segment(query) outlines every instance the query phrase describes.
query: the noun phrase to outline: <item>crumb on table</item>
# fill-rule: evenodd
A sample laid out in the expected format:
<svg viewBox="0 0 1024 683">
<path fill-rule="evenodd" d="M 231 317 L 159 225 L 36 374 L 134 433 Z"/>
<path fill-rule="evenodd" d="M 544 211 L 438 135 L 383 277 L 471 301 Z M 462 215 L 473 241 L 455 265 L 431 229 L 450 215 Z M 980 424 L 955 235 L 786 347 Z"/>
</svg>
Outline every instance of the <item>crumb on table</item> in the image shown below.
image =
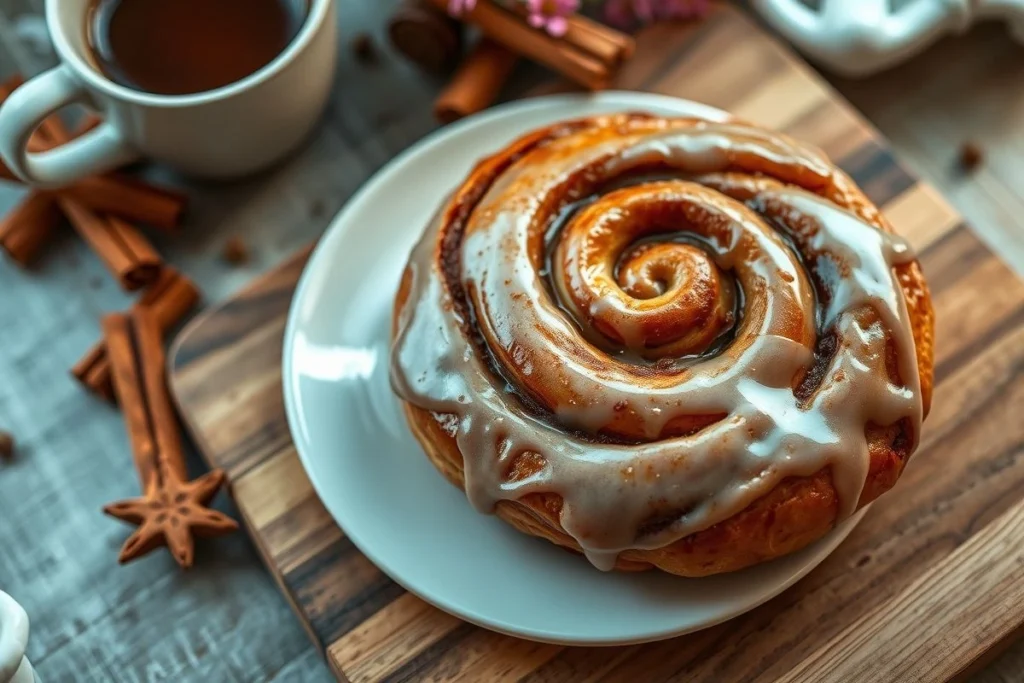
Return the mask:
<svg viewBox="0 0 1024 683">
<path fill-rule="evenodd" d="M 5 460 L 13 457 L 15 448 L 15 442 L 13 436 L 10 432 L 4 430 L 0 430 L 0 460 Z"/>
<path fill-rule="evenodd" d="M 309 213 L 312 218 L 319 218 L 324 215 L 326 210 L 324 202 L 322 199 L 315 199 L 310 205 Z"/>
<path fill-rule="evenodd" d="M 964 169 L 970 171 L 978 167 L 984 161 L 984 152 L 980 146 L 975 142 L 971 141 L 966 141 L 961 145 L 959 157 L 960 166 Z"/>
<path fill-rule="evenodd" d="M 227 239 L 223 246 L 222 253 L 222 259 L 227 263 L 231 265 L 241 265 L 247 263 L 249 259 L 249 251 L 247 246 L 243 240 L 237 236 L 232 236 Z"/>
<path fill-rule="evenodd" d="M 368 33 L 363 32 L 355 35 L 351 44 L 352 51 L 355 57 L 360 61 L 364 63 L 371 63 L 376 61 L 377 56 L 377 52 L 375 44 L 372 38 Z"/>
</svg>

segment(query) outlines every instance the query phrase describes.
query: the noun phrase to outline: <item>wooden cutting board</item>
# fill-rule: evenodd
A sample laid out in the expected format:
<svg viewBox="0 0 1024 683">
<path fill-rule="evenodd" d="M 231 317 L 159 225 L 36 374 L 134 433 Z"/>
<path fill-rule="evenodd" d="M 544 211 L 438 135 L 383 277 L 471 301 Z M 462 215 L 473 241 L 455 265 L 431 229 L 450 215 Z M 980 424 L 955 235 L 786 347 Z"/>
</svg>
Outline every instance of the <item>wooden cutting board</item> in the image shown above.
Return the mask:
<svg viewBox="0 0 1024 683">
<path fill-rule="evenodd" d="M 736 11 L 722 9 L 697 29 L 661 26 L 646 32 L 619 85 L 703 101 L 818 144 L 859 182 L 918 251 L 931 285 L 938 315 L 936 393 L 920 449 L 896 489 L 874 505 L 852 535 L 818 569 L 782 595 L 742 617 L 695 634 L 655 644 L 605 648 L 569 648 L 517 640 L 472 626 L 429 606 L 388 579 L 353 547 L 320 504 L 297 458 L 283 413 L 280 367 L 281 343 L 288 303 L 307 254 L 300 254 L 231 300 L 199 317 L 179 336 L 172 355 L 172 385 L 184 418 L 210 465 L 226 468 L 237 505 L 269 568 L 338 677 L 352 681 L 459 680 L 476 681 L 521 680 L 539 682 L 701 680 L 943 681 L 963 674 L 999 650 L 1024 621 L 1024 445 L 1024 286 L 976 237 L 944 201 L 900 166 L 878 134 L 797 58 Z"/>
</svg>

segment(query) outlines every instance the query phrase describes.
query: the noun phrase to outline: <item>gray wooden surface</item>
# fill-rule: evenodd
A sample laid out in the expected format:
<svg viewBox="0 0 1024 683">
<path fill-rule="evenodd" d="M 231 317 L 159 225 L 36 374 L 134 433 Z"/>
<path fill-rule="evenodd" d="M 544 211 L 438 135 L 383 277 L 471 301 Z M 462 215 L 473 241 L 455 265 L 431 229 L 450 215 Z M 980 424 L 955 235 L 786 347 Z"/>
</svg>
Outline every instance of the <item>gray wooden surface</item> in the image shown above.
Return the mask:
<svg viewBox="0 0 1024 683">
<path fill-rule="evenodd" d="M 122 568 L 114 561 L 128 529 L 98 512 L 104 503 L 134 495 L 138 489 L 119 415 L 81 392 L 66 370 L 97 337 L 100 312 L 126 307 L 127 301 L 84 245 L 65 232 L 31 272 L 0 262 L 0 427 L 14 432 L 20 446 L 17 459 L 0 467 L 0 586 L 25 605 L 33 622 L 30 654 L 44 681 L 325 681 L 331 678 L 243 534 L 199 545 L 196 568 L 183 574 L 164 552 Z M 199 282 L 210 301 L 220 299 L 318 235 L 352 192 L 388 159 L 433 128 L 427 104 L 438 86 L 386 53 L 377 66 L 358 65 L 343 46 L 334 99 L 318 135 L 289 162 L 271 173 L 230 185 L 190 184 L 156 168 L 155 177 L 187 188 L 193 202 L 184 237 L 155 241 L 165 257 Z M 1020 273 L 1024 270 L 1024 121 L 1018 120 L 1024 105 L 1024 51 L 1007 39 L 999 26 L 982 26 L 967 36 L 949 40 L 903 67 L 865 81 L 835 84 L 885 132 L 919 173 L 940 187 L 982 234 Z M 42 0 L 0 0 L 0 78 L 17 69 L 29 75 L 53 63 L 41 17 Z M 381 38 L 383 21 L 393 3 L 340 0 L 344 41 L 363 29 Z M 1011 649 L 976 678 L 987 683 L 1024 680 L 1024 643 Z M 971 137 L 988 150 L 985 166 L 969 177 L 954 170 L 958 144 Z M 239 269 L 220 262 L 220 244 L 236 233 L 253 247 L 253 261 Z M 10 185 L 0 185 L 0 211 L 13 204 L 21 193 Z"/>
</svg>

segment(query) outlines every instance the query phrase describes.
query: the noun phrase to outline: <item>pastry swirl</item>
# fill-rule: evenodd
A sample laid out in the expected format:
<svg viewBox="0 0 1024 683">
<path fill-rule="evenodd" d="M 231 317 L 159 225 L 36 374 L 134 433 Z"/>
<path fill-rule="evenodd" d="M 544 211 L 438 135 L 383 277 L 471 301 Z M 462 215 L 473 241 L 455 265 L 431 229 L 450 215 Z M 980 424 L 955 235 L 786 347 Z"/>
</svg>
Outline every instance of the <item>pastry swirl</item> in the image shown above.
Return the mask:
<svg viewBox="0 0 1024 683">
<path fill-rule="evenodd" d="M 440 209 L 411 255 L 395 304 L 392 380 L 416 436 L 433 462 L 483 512 L 493 511 L 522 530 L 584 553 L 599 569 L 656 567 L 688 577 L 733 570 L 802 548 L 894 484 L 917 443 L 931 394 L 933 314 L 926 286 L 912 251 L 853 182 L 816 149 L 742 123 L 628 114 L 568 121 L 528 134 L 479 164 Z"/>
</svg>

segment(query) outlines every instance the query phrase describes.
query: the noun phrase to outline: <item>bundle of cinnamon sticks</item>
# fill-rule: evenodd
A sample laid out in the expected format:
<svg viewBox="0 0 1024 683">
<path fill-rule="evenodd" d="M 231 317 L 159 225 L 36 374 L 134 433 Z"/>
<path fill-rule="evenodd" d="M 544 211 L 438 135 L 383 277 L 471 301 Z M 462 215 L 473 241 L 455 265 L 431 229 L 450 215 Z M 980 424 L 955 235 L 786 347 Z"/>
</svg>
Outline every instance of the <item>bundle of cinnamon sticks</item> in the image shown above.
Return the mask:
<svg viewBox="0 0 1024 683">
<path fill-rule="evenodd" d="M 148 315 L 155 323 L 162 334 L 168 332 L 184 318 L 200 300 L 200 292 L 193 282 L 166 265 L 157 279 L 140 297 L 133 307 L 133 312 Z M 106 340 L 102 339 L 91 347 L 72 369 L 72 375 L 89 391 L 111 402 L 115 401 L 109 352 Z"/>
<path fill-rule="evenodd" d="M 116 173 L 88 177 L 59 190 L 30 190 L 18 205 L 0 220 L 0 247 L 15 264 L 29 265 L 49 241 L 64 218 L 97 255 L 123 289 L 143 291 L 133 310 L 148 312 L 164 332 L 173 327 L 199 302 L 199 291 L 191 281 L 165 264 L 151 243 L 133 223 L 139 222 L 167 232 L 177 230 L 187 200 L 183 194 Z M 115 400 L 106 343 L 100 341 L 72 369 L 73 376 L 92 392 L 111 401 Z M 98 125 L 99 119 L 89 116 L 72 135 L 57 116 L 50 116 L 40 125 L 29 144 L 30 150 L 39 151 L 58 146 Z M 0 102 L 24 82 L 18 75 L 0 83 Z M 0 178 L 16 182 L 15 176 L 0 162 Z"/>
<path fill-rule="evenodd" d="M 63 216 L 97 255 L 122 287 L 129 291 L 137 290 L 155 281 L 159 275 L 162 259 L 146 238 L 132 223 L 139 222 L 164 230 L 174 230 L 178 227 L 187 199 L 180 193 L 116 174 L 89 177 L 56 191 L 31 190 L 18 206 L 0 220 L 0 247 L 17 265 L 28 266 L 51 239 Z M 28 144 L 32 151 L 40 151 L 61 145 L 99 124 L 99 119 L 88 117 L 73 135 L 57 116 L 51 116 L 42 123 Z M 15 76 L 0 84 L 0 102 L 22 84 L 22 78 Z M 13 173 L 0 162 L 0 179 L 18 182 Z"/>
<path fill-rule="evenodd" d="M 525 8 L 519 2 L 505 8 L 491 0 L 477 0 L 474 6 L 459 18 L 478 29 L 483 36 L 461 64 L 448 85 L 435 102 L 435 115 L 444 123 L 483 109 L 494 101 L 520 56 L 548 67 L 589 90 L 600 90 L 609 86 L 621 64 L 634 52 L 634 41 L 630 36 L 579 15 L 570 15 L 565 35 L 555 37 L 528 24 Z M 395 47 L 412 58 L 424 54 L 436 54 L 439 50 L 427 50 L 412 42 L 416 34 L 407 27 L 414 17 L 433 17 L 420 19 L 423 24 L 421 41 L 432 40 L 447 46 L 453 42 L 444 38 L 446 29 L 442 23 L 449 0 L 406 0 L 417 6 L 415 15 L 406 7 L 392 22 L 392 41 L 396 42 L 395 22 L 401 20 L 402 31 L 398 35 L 403 42 Z"/>
<path fill-rule="evenodd" d="M 132 223 L 137 221 L 162 230 L 176 230 L 186 204 L 184 195 L 115 173 L 88 177 L 58 190 L 29 190 L 22 202 L 0 221 L 0 246 L 16 264 L 28 265 L 50 239 L 64 217 L 93 250 L 124 289 L 143 291 L 129 312 L 112 314 L 103 319 L 103 336 L 72 369 L 73 376 L 94 394 L 120 405 L 132 447 L 133 459 L 143 488 L 141 497 L 107 505 L 105 513 L 139 526 L 123 545 L 119 560 L 126 563 L 164 544 L 183 568 L 193 564 L 193 537 L 218 535 L 236 530 L 237 522 L 206 506 L 227 478 L 217 469 L 195 480 L 188 481 L 176 420 L 166 383 L 162 335 L 179 323 L 198 302 L 201 294 L 193 282 L 164 263 L 157 251 Z M 75 136 L 53 115 L 42 123 L 29 142 L 30 151 L 43 151 L 66 143 Z M 23 82 L 17 76 L 0 84 L 0 102 Z M 74 133 L 80 136 L 100 122 L 89 117 Z M 17 183 L 15 176 L 0 162 L 0 178 Z"/>
<path fill-rule="evenodd" d="M 616 70 L 634 52 L 634 40 L 629 36 L 579 15 L 569 16 L 567 33 L 560 37 L 551 36 L 542 30 L 531 27 L 526 20 L 526 13 L 518 2 L 510 9 L 497 5 L 491 0 L 478 0 L 473 8 L 462 17 L 465 21 L 474 25 L 487 37 L 514 52 L 548 67 L 590 90 L 599 90 L 607 87 Z M 436 7 L 446 8 L 446 0 L 431 0 Z"/>
</svg>

